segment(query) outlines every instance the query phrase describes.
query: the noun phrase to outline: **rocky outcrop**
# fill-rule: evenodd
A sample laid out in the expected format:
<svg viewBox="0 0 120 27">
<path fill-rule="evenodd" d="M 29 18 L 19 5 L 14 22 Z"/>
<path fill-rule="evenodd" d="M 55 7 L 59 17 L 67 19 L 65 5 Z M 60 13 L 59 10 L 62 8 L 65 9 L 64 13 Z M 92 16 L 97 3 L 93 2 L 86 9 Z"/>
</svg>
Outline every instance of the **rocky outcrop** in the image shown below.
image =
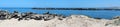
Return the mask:
<svg viewBox="0 0 120 27">
<path fill-rule="evenodd" d="M 1 10 L 0 13 L 0 20 L 13 19 L 11 18 L 18 19 L 18 21 L 23 20 L 28 20 L 32 19 L 37 20 L 42 20 L 47 21 L 53 19 L 55 18 L 53 17 L 57 17 L 55 16 L 60 17 L 61 17 L 61 18 L 57 18 L 61 20 L 62 20 L 62 17 L 64 17 L 66 16 L 55 14 L 51 14 L 48 12 L 47 12 L 43 14 L 38 14 L 31 12 L 20 13 L 17 11 L 12 12 L 14 13 L 10 13 L 7 11 Z"/>
</svg>

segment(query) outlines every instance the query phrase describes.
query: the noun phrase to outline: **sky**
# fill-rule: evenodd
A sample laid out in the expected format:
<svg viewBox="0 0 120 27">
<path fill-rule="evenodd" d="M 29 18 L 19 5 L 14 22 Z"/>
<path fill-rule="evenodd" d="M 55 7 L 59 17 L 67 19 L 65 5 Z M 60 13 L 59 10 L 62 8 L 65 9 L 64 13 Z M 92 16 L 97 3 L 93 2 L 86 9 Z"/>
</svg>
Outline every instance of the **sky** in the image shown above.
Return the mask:
<svg viewBox="0 0 120 27">
<path fill-rule="evenodd" d="M 47 8 L 45 7 L 58 8 L 88 8 L 95 7 L 93 8 L 100 7 L 120 7 L 120 0 L 0 0 L 0 7 L 42 7 Z"/>
</svg>

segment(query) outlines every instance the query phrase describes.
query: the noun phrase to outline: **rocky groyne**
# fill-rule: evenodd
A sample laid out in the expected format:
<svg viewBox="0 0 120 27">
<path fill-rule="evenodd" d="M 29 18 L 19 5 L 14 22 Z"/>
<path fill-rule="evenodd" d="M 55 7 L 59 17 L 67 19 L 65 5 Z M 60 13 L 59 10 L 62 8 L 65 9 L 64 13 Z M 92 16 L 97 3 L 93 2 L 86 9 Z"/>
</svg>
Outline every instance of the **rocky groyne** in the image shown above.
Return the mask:
<svg viewBox="0 0 120 27">
<path fill-rule="evenodd" d="M 0 10 L 0 20 L 8 20 L 14 18 L 14 19 L 18 19 L 18 21 L 23 20 L 28 20 L 32 19 L 37 20 L 42 20 L 47 21 L 55 18 L 56 17 L 60 17 L 57 19 L 62 20 L 64 17 L 65 19 L 65 16 L 56 14 L 51 14 L 48 12 L 41 14 L 39 14 L 31 12 L 20 13 L 17 11 L 15 11 L 11 13 L 8 11 Z"/>
</svg>

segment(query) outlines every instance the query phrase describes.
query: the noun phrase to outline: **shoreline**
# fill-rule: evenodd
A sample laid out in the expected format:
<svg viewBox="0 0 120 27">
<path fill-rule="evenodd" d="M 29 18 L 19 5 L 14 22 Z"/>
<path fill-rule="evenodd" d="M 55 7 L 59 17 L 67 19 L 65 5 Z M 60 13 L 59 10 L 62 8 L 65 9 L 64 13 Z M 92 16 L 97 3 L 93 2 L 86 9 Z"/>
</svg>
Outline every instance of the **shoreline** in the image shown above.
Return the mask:
<svg viewBox="0 0 120 27">
<path fill-rule="evenodd" d="M 65 17 L 69 17 L 69 16 L 60 15 L 60 14 L 52 14 L 48 12 L 42 14 L 33 13 L 33 12 L 25 12 L 25 13 L 20 13 L 18 11 L 14 11 L 14 12 L 8 12 L 8 11 L 0 10 L 0 16 L 2 16 L 2 17 L 0 17 L 0 18 L 2 18 L 1 20 L 3 19 L 4 20 L 4 19 L 11 19 L 11 18 L 15 18 L 16 19 L 17 18 L 18 20 L 22 20 L 23 18 L 27 20 L 27 19 L 35 19 L 35 20 L 41 20 L 44 19 L 45 20 L 43 17 L 48 17 L 48 19 L 46 19 L 46 20 L 49 20 L 49 16 L 53 17 L 58 16 L 63 18 L 64 17 L 65 18 Z M 94 18 L 94 19 L 103 19 L 103 18 L 98 18 L 98 17 L 95 18 L 94 17 L 91 17 L 89 16 L 90 18 Z M 72 14 L 72 15 L 77 15 L 77 14 Z M 113 18 L 108 20 L 112 20 Z M 36 16 L 36 15 L 38 15 Z M 70 15 L 70 16 L 72 16 Z M 37 19 L 36 19 L 37 18 Z"/>
</svg>

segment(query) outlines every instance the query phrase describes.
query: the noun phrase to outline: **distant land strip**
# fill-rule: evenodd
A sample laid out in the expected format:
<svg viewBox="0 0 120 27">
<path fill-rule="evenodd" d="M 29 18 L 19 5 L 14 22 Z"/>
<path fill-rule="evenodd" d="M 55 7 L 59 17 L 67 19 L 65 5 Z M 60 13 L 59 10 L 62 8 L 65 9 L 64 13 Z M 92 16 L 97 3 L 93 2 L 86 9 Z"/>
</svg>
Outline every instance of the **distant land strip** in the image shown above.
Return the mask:
<svg viewBox="0 0 120 27">
<path fill-rule="evenodd" d="M 115 9 L 109 8 L 33 8 L 31 9 L 40 10 L 120 10 L 120 9 L 117 9 L 113 8 Z"/>
<path fill-rule="evenodd" d="M 1 9 L 29 9 L 40 10 L 116 10 L 120 11 L 120 9 L 116 8 L 0 8 Z"/>
</svg>

